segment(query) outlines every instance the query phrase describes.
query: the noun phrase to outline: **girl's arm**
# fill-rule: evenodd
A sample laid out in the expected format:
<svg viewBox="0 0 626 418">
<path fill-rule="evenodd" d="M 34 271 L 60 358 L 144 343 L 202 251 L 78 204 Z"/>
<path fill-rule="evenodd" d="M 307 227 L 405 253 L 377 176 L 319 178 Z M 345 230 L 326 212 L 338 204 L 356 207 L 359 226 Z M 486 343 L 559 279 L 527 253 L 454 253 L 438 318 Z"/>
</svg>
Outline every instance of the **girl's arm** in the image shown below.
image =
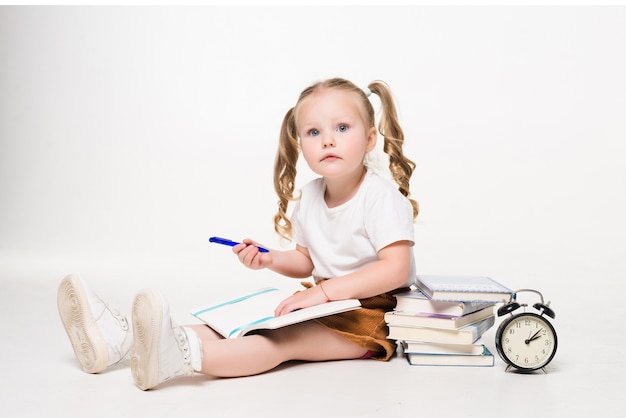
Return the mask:
<svg viewBox="0 0 626 418">
<path fill-rule="evenodd" d="M 357 271 L 341 277 L 337 277 L 323 282 L 323 286 L 319 285 L 297 293 L 283 301 L 276 309 L 276 315 L 284 314 L 295 310 L 322 303 L 328 300 L 337 300 L 354 298 L 361 299 L 381 294 L 404 286 L 410 271 L 410 258 L 411 244 L 407 241 L 399 241 L 381 249 L 378 253 L 377 261 Z"/>
<path fill-rule="evenodd" d="M 239 260 L 246 266 L 254 270 L 268 268 L 277 273 L 294 278 L 305 278 L 311 276 L 313 269 L 313 265 L 307 249 L 297 245 L 296 249 L 286 251 L 272 250 L 266 253 L 260 252 L 257 247 L 259 244 L 249 239 L 245 239 L 242 243 L 233 247 L 233 252 L 238 255 Z"/>
</svg>

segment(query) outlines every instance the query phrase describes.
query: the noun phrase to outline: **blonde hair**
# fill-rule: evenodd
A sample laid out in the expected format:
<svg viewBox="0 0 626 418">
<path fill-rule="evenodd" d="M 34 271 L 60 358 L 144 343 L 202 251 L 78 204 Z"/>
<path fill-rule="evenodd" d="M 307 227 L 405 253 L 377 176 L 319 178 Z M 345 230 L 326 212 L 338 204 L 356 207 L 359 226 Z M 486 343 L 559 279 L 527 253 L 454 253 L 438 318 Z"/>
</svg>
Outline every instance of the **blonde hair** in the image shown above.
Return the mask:
<svg viewBox="0 0 626 418">
<path fill-rule="evenodd" d="M 333 78 L 313 84 L 302 92 L 295 106 L 286 113 L 282 123 L 279 140 L 279 144 L 274 167 L 274 187 L 279 198 L 278 205 L 278 210 L 274 217 L 274 229 L 282 237 L 291 240 L 292 224 L 287 215 L 288 203 L 299 198 L 294 196 L 295 180 L 297 172 L 296 166 L 300 152 L 297 130 L 296 115 L 299 106 L 303 99 L 315 92 L 325 89 L 339 89 L 355 93 L 359 100 L 359 104 L 364 113 L 364 119 L 368 129 L 375 126 L 375 114 L 372 104 L 363 90 L 347 80 L 340 78 Z M 403 155 L 404 134 L 399 124 L 395 104 L 389 87 L 383 81 L 374 81 L 368 85 L 369 90 L 380 98 L 382 111 L 378 129 L 384 139 L 383 150 L 389 157 L 389 167 L 392 177 L 398 185 L 398 189 L 410 202 L 413 208 L 413 218 L 418 216 L 418 203 L 410 197 L 410 179 L 415 168 L 415 163 Z"/>
</svg>

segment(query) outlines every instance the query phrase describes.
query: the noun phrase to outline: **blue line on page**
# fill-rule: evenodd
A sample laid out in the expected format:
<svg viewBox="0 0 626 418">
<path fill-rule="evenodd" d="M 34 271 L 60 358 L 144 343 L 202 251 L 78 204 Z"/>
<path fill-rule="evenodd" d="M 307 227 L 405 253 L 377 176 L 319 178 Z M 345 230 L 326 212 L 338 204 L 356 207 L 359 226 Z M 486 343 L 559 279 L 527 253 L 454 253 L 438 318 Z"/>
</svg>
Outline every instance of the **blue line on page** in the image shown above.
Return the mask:
<svg viewBox="0 0 626 418">
<path fill-rule="evenodd" d="M 206 312 L 228 305 L 238 303 L 247 299 L 266 293 L 279 290 L 275 288 L 269 288 L 238 298 L 210 307 L 206 308 L 194 313 L 194 315 L 199 315 Z"/>
<path fill-rule="evenodd" d="M 240 330 L 245 328 L 249 326 L 258 324 L 274 318 L 274 316 L 270 316 L 257 320 L 241 326 L 233 330 L 229 333 L 229 339 L 233 335 L 239 332 Z"/>
</svg>

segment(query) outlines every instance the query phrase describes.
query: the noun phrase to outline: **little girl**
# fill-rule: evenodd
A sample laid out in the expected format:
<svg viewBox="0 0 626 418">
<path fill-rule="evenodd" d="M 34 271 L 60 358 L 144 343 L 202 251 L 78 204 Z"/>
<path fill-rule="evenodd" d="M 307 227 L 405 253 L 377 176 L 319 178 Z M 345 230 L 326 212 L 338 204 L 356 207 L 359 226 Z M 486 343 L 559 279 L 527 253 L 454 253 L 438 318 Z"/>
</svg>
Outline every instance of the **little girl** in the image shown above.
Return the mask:
<svg viewBox="0 0 626 418">
<path fill-rule="evenodd" d="M 246 376 L 265 372 L 289 360 L 316 361 L 371 358 L 387 360 L 395 353 L 395 343 L 388 339 L 384 313 L 395 306 L 394 293 L 405 289 L 414 282 L 415 268 L 412 248 L 414 241 L 413 221 L 418 211 L 417 203 L 409 197 L 409 183 L 415 164 L 403 155 L 403 133 L 398 123 L 394 102 L 387 85 L 379 81 L 371 83 L 365 91 L 346 80 L 336 78 L 314 84 L 302 92 L 295 106 L 288 111 L 283 121 L 273 180 L 280 201 L 274 221 L 277 234 L 296 242 L 293 250 L 260 252 L 255 241 L 247 239 L 232 249 L 240 261 L 251 269 L 268 268 L 283 275 L 296 278 L 313 277 L 316 284 L 292 295 L 276 306 L 275 315 L 334 300 L 358 298 L 362 305 L 360 309 L 234 339 L 225 339 L 205 325 L 179 326 L 171 321 L 167 301 L 155 289 L 140 290 L 133 303 L 131 323 L 101 300 L 76 276 L 70 275 L 62 281 L 58 295 L 59 313 L 83 371 L 96 373 L 121 360 L 130 352 L 132 375 L 138 387 L 146 391 L 174 377 L 199 373 L 224 377 Z M 366 155 L 375 148 L 378 131 L 384 138 L 384 150 L 389 157 L 389 167 L 396 184 L 382 178 L 364 164 Z M 310 169 L 321 177 L 304 186 L 299 196 L 294 196 L 296 164 L 301 151 Z M 379 95 L 383 114 L 377 132 L 373 108 L 368 98 L 370 92 Z M 289 201 L 296 201 L 291 218 L 286 215 Z"/>
</svg>

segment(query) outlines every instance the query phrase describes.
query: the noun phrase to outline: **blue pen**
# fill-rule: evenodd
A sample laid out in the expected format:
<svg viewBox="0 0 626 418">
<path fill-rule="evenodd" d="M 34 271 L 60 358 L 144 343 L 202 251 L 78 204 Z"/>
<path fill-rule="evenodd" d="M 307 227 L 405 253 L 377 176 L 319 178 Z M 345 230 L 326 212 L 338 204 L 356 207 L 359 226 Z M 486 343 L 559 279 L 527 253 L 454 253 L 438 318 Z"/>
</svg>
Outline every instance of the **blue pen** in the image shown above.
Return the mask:
<svg viewBox="0 0 626 418">
<path fill-rule="evenodd" d="M 217 237 L 211 237 L 210 239 L 209 237 L 209 242 L 225 245 L 230 246 L 234 246 L 239 244 L 241 243 L 237 242 L 228 239 Z M 265 248 L 256 246 L 260 252 L 269 252 L 269 250 Z"/>
</svg>

